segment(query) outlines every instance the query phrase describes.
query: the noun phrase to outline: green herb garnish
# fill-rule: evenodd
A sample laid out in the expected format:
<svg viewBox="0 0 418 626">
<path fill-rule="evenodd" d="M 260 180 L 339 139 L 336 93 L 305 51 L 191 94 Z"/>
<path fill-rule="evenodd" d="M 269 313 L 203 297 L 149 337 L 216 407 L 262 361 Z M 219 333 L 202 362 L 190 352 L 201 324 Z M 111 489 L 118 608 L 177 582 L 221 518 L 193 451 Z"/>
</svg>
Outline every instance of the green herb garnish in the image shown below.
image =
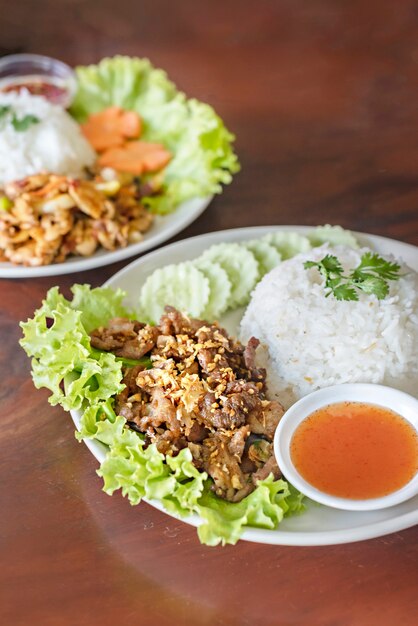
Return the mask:
<svg viewBox="0 0 418 626">
<path fill-rule="evenodd" d="M 21 118 L 18 118 L 16 114 L 12 109 L 11 105 L 0 105 L 0 119 L 4 118 L 10 114 L 12 115 L 11 122 L 15 130 L 19 132 L 26 131 L 31 125 L 41 122 L 37 116 L 30 114 L 25 115 Z"/>
<path fill-rule="evenodd" d="M 11 108 L 11 106 L 9 105 L 0 105 L 0 118 L 4 117 L 6 114 L 10 112 Z"/>
<path fill-rule="evenodd" d="M 356 301 L 359 299 L 357 289 L 369 294 L 373 294 L 379 299 L 383 299 L 388 295 L 389 289 L 388 280 L 399 280 L 400 265 L 396 263 L 392 263 L 375 253 L 367 252 L 362 255 L 360 264 L 345 277 L 343 268 L 338 258 L 333 255 L 327 255 L 319 262 L 308 261 L 304 263 L 304 269 L 315 268 L 325 277 L 326 298 L 332 293 L 337 300 L 352 300 Z"/>
<path fill-rule="evenodd" d="M 11 122 L 15 130 L 19 132 L 26 131 L 31 125 L 39 123 L 39 118 L 32 114 L 28 114 L 21 118 L 17 118 L 16 114 L 13 115 Z"/>
</svg>

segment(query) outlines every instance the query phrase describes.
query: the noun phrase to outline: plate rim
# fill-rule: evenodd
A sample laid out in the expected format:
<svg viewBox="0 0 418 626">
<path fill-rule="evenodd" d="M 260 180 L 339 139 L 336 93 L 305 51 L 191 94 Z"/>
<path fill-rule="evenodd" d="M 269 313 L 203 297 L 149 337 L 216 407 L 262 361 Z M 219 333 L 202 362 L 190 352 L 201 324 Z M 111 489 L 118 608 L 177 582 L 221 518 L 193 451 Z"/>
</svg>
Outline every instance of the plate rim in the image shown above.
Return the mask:
<svg viewBox="0 0 418 626">
<path fill-rule="evenodd" d="M 165 215 L 156 215 L 156 219 L 163 220 L 170 217 L 172 221 L 167 226 L 154 235 L 152 226 L 144 235 L 144 239 L 139 242 L 111 251 L 100 250 L 88 257 L 77 256 L 60 263 L 34 267 L 15 265 L 9 262 L 0 262 L 0 278 L 16 278 L 21 279 L 63 275 L 87 271 L 122 261 L 134 256 L 148 251 L 158 246 L 181 232 L 196 220 L 208 207 L 215 196 L 211 195 L 202 197 L 194 197 L 178 205 L 172 213 Z"/>
<path fill-rule="evenodd" d="M 381 520 L 348 529 L 341 529 L 329 531 L 295 531 L 281 530 L 280 525 L 276 529 L 248 528 L 242 533 L 241 540 L 271 545 L 306 546 L 313 546 L 336 545 L 366 540 L 379 537 L 409 528 L 418 523 L 418 509 L 387 520 Z M 207 242 L 225 237 L 231 237 L 237 240 L 259 236 L 273 230 L 285 230 L 298 232 L 303 234 L 312 230 L 316 226 L 302 225 L 271 225 L 269 226 L 252 226 L 213 231 L 184 239 L 162 247 L 143 256 L 133 261 L 118 271 L 105 281 L 102 287 L 107 287 L 138 266 L 155 260 L 173 250 L 177 250 L 190 242 L 201 240 Z M 352 231 L 360 239 L 360 243 L 366 244 L 368 239 L 387 245 L 391 243 L 401 244 L 410 254 L 418 256 L 418 246 L 394 239 L 368 233 Z M 144 498 L 145 502 L 167 515 L 194 527 L 198 527 L 202 520 L 195 514 L 182 518 L 167 512 L 159 502 Z M 94 457 L 100 462 L 104 457 L 105 446 L 99 442 L 88 440 L 83 440 Z M 80 411 L 70 411 L 75 426 L 79 428 Z"/>
</svg>

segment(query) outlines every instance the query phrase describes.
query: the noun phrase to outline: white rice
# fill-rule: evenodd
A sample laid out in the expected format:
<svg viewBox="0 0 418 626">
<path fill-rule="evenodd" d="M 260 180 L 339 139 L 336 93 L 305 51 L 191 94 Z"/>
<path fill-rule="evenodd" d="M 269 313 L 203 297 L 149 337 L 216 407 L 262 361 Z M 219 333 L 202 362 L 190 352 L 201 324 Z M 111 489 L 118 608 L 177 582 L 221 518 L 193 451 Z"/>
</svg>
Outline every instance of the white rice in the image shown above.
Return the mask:
<svg viewBox="0 0 418 626">
<path fill-rule="evenodd" d="M 70 176 L 79 176 L 82 172 L 84 167 L 92 165 L 95 160 L 95 152 L 82 134 L 79 126 L 62 107 L 50 103 L 42 97 L 30 95 L 27 91 L 17 93 L 8 93 L 0 94 L 0 106 L 9 105 L 19 120 L 29 114 L 37 117 L 41 122 L 29 126 L 27 130 L 21 131 L 16 131 L 11 122 L 12 116 L 8 114 L 1 117 L 0 122 L 0 185 L 8 182 L 45 171 Z"/>
<path fill-rule="evenodd" d="M 269 396 L 278 398 L 286 407 L 310 392 L 330 385 L 353 382 L 366 382 L 386 384 L 418 396 L 418 274 L 406 265 L 402 266 L 401 273 L 406 275 L 396 281 L 390 281 L 390 293 L 384 300 L 378 300 L 375 296 L 359 293 L 359 301 L 337 301 L 334 296 L 325 297 L 324 280 L 316 269 L 305 270 L 303 265 L 306 260 L 320 261 L 327 252 L 337 255 L 346 271 L 356 266 L 366 249 L 356 250 L 345 247 L 330 248 L 325 245 L 287 260 L 267 274 L 257 286 L 241 323 L 241 340 L 246 341 L 252 336 L 259 338 L 261 345 L 257 352 L 258 364 L 267 368 L 267 380 Z"/>
</svg>

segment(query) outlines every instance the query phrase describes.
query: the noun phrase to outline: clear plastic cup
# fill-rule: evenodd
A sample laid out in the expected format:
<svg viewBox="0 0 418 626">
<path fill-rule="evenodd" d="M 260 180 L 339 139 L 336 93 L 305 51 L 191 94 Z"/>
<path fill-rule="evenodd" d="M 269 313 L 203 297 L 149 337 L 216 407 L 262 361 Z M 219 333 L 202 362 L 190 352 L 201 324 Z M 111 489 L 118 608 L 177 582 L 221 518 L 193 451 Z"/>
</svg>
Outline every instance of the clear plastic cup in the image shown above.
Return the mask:
<svg viewBox="0 0 418 626">
<path fill-rule="evenodd" d="M 74 71 L 66 64 L 54 58 L 35 54 L 16 54 L 0 58 L 0 92 L 20 91 L 25 88 L 32 94 L 43 96 L 53 103 L 68 108 L 73 100 L 77 86 Z"/>
</svg>

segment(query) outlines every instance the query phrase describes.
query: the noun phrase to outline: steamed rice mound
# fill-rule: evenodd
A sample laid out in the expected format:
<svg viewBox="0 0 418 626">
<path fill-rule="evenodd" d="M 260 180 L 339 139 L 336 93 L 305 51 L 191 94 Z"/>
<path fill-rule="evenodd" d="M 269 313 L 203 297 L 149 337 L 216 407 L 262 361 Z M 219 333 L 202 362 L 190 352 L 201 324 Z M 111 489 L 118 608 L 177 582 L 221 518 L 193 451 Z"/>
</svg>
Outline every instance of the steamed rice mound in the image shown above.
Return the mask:
<svg viewBox="0 0 418 626">
<path fill-rule="evenodd" d="M 47 172 L 77 177 L 82 175 L 85 167 L 90 166 L 95 162 L 96 154 L 83 135 L 79 126 L 64 109 L 57 105 L 52 104 L 42 97 L 31 95 L 27 91 L 15 92 L 0 94 L 0 107 L 10 107 L 11 114 L 4 114 L 0 121 L 0 185 L 32 175 Z M 12 118 L 13 112 L 19 120 L 28 115 L 35 116 L 40 122 L 32 124 L 24 131 L 18 131 L 13 127 Z"/>
<path fill-rule="evenodd" d="M 264 277 L 255 289 L 241 323 L 240 338 L 244 343 L 253 335 L 261 341 L 257 356 L 259 365 L 266 367 L 269 397 L 276 397 L 287 407 L 301 397 L 317 389 L 336 384 L 355 382 L 365 382 L 385 384 L 418 396 L 418 274 L 406 265 L 401 268 L 402 277 L 396 281 L 389 281 L 390 293 L 385 299 L 379 300 L 374 296 L 359 292 L 359 301 L 337 301 L 333 295 L 325 298 L 324 279 L 316 269 L 304 270 L 305 260 L 320 261 L 327 253 L 337 255 L 346 272 L 358 265 L 362 255 L 367 249 L 354 250 L 350 248 L 322 246 L 283 262 Z"/>
</svg>

